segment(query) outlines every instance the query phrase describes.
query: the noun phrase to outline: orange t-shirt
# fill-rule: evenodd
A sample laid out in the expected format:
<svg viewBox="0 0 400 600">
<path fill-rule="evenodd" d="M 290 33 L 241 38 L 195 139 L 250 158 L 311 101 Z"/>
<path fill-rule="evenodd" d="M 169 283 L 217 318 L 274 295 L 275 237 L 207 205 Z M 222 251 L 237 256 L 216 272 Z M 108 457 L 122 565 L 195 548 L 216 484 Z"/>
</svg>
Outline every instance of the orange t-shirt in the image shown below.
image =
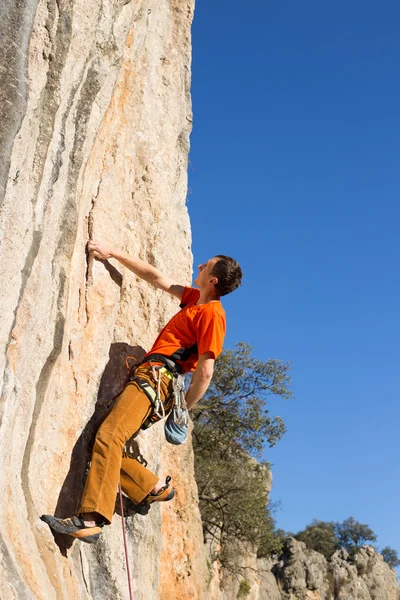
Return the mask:
<svg viewBox="0 0 400 600">
<path fill-rule="evenodd" d="M 201 293 L 197 288 L 185 287 L 180 306 L 182 310 L 173 317 L 160 332 L 150 351 L 146 355 L 157 353 L 166 356 L 170 356 L 178 351 L 191 348 L 197 343 L 197 346 L 185 361 L 177 360 L 182 369 L 182 373 L 194 371 L 197 365 L 199 355 L 209 351 L 214 359 L 221 353 L 226 329 L 226 315 L 220 301 L 215 301 L 205 304 L 196 305 Z"/>
</svg>

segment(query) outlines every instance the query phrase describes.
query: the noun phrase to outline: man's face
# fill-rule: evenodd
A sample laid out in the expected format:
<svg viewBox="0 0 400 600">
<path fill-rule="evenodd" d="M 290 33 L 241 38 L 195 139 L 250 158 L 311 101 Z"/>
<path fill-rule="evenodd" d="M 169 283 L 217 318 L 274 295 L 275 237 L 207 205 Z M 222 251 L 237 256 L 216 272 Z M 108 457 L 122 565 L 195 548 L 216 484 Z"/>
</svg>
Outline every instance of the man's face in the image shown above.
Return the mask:
<svg viewBox="0 0 400 600">
<path fill-rule="evenodd" d="M 214 284 L 217 280 L 211 273 L 216 263 L 220 259 L 216 258 L 212 258 L 205 263 L 198 265 L 198 274 L 195 280 L 194 279 L 194 284 L 201 288 L 207 286 L 207 284 Z M 211 280 L 215 279 L 215 282 L 211 282 Z"/>
</svg>

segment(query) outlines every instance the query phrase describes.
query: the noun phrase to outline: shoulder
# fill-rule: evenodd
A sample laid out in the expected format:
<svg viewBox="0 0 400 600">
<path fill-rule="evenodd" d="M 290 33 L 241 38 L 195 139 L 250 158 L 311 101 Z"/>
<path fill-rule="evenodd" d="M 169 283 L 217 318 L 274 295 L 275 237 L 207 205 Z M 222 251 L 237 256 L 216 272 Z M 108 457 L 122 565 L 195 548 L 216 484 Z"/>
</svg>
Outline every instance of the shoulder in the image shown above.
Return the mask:
<svg viewBox="0 0 400 600">
<path fill-rule="evenodd" d="M 198 316 L 201 317 L 203 316 L 209 319 L 226 320 L 226 314 L 224 308 L 220 302 L 208 302 L 210 303 L 200 305 L 197 307 L 198 311 Z"/>
<path fill-rule="evenodd" d="M 192 304 L 197 302 L 200 296 L 200 292 L 201 291 L 196 288 L 189 287 L 185 287 L 184 290 L 183 294 L 181 299 L 180 308 L 183 308 L 189 304 Z"/>
</svg>

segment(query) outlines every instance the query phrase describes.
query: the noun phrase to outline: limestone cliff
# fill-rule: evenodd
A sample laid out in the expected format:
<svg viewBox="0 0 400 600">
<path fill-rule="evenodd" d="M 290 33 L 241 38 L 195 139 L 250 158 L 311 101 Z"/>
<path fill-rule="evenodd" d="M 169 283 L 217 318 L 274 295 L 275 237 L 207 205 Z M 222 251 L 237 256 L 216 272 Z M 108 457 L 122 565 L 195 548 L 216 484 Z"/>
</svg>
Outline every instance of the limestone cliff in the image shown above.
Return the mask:
<svg viewBox="0 0 400 600">
<path fill-rule="evenodd" d="M 190 225 L 186 208 L 187 162 L 191 124 L 190 80 L 192 0 L 31 0 L 5 0 L 0 6 L 1 26 L 1 144 L 0 195 L 1 267 L 0 374 L 1 378 L 0 481 L 2 496 L 0 512 L 1 599 L 115 599 L 128 597 L 120 519 L 117 515 L 96 547 L 55 538 L 37 516 L 50 511 L 65 516 L 76 509 L 82 489 L 85 464 L 93 431 L 110 398 L 120 390 L 126 375 L 124 364 L 126 355 L 142 356 L 160 328 L 179 306 L 117 265 L 90 260 L 85 249 L 89 235 L 105 237 L 132 254 L 147 259 L 184 283 L 191 282 Z M 187 487 L 178 479 L 175 513 L 167 507 L 153 507 L 148 517 L 137 516 L 128 524 L 134 599 L 202 598 L 205 573 L 196 491 L 190 470 L 191 446 L 161 452 L 163 430 L 156 427 L 140 436 L 139 449 L 154 469 L 186 478 Z M 173 552 L 167 545 L 175 533 Z"/>
<path fill-rule="evenodd" d="M 352 562 L 344 549 L 338 550 L 328 562 L 322 554 L 307 548 L 305 544 L 289 537 L 285 554 L 276 560 L 258 559 L 249 552 L 242 559 L 243 570 L 239 576 L 223 576 L 215 565 L 214 575 L 211 586 L 213 600 L 231 600 L 239 597 L 245 600 L 400 600 L 400 590 L 395 571 L 386 564 L 381 556 L 371 546 L 365 546 L 360 549 Z M 241 594 L 241 582 L 246 582 L 246 586 L 242 586 Z"/>
<path fill-rule="evenodd" d="M 190 80 L 192 0 L 3 0 L 0 6 L 0 265 L 1 282 L 0 357 L 1 398 L 0 405 L 0 600 L 115 600 L 128 598 L 120 516 L 116 516 L 94 547 L 53 535 L 39 519 L 40 513 L 72 514 L 78 507 L 91 440 L 111 398 L 122 388 L 126 377 L 125 359 L 129 354 L 140 359 L 165 321 L 178 309 L 177 303 L 151 288 L 118 265 L 91 260 L 85 251 L 88 237 L 105 237 L 132 254 L 148 260 L 186 284 L 191 280 L 190 224 L 186 208 L 187 162 L 191 124 Z M 371 548 L 361 549 L 354 566 L 341 550 L 330 562 L 293 540 L 279 561 L 258 560 L 250 551 L 243 558 L 245 586 L 207 561 L 202 536 L 190 442 L 178 448 L 163 444 L 162 424 L 158 424 L 132 441 L 132 452 L 141 453 L 156 472 L 173 474 L 176 497 L 170 505 L 152 507 L 148 517 L 136 516 L 127 522 L 134 600 L 233 600 L 240 597 L 257 600 L 400 600 L 395 575 Z"/>
<path fill-rule="evenodd" d="M 321 554 L 306 548 L 304 544 L 293 539 L 289 540 L 287 551 L 280 561 L 273 567 L 273 571 L 276 576 L 282 591 L 282 600 L 289 600 L 302 597 L 316 600 L 398 600 L 400 596 L 400 591 L 395 572 L 384 562 L 382 557 L 371 546 L 363 546 L 356 555 L 354 562 L 350 561 L 348 553 L 343 549 L 336 552 L 328 562 Z"/>
</svg>

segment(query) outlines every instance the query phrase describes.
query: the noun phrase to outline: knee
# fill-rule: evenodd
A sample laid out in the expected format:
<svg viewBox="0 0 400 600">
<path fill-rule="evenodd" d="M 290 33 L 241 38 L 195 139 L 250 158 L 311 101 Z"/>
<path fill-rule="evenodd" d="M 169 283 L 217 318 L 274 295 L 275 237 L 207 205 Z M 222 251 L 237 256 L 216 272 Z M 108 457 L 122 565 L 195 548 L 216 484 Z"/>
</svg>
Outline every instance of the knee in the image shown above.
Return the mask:
<svg viewBox="0 0 400 600">
<path fill-rule="evenodd" d="M 126 441 L 124 433 L 108 426 L 105 422 L 99 429 L 96 435 L 95 442 L 95 448 L 107 448 L 116 447 L 122 450 Z"/>
</svg>

